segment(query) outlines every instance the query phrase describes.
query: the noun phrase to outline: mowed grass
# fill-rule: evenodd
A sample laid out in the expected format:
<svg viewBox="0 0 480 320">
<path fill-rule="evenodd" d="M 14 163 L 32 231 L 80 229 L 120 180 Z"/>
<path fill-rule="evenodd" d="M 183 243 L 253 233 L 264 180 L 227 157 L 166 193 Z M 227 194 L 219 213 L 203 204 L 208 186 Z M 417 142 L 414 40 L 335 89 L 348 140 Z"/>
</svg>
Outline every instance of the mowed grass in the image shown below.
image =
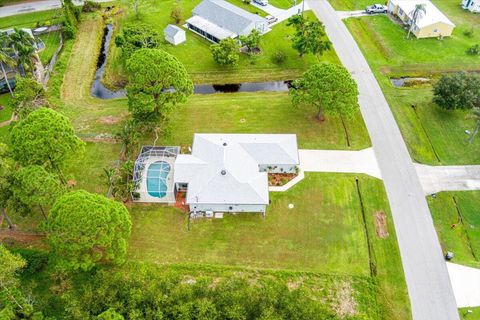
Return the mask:
<svg viewBox="0 0 480 320">
<path fill-rule="evenodd" d="M 339 62 L 334 50 L 327 51 L 322 56 L 307 54 L 302 59 L 292 47 L 291 38 L 294 31 L 293 27 L 287 27 L 286 21 L 274 26 L 272 30 L 263 36 L 260 44 L 261 54 L 251 57 L 242 53 L 237 66 L 233 67 L 218 66 L 213 60 L 210 48 L 212 43 L 190 31 L 186 32 L 187 41 L 177 46 L 171 45 L 165 42 L 161 45 L 161 49 L 165 50 L 175 56 L 184 64 L 195 83 L 234 83 L 250 81 L 282 80 L 295 79 L 311 65 L 322 61 Z M 172 21 L 169 15 L 174 4 L 173 0 L 151 3 L 149 8 L 145 9 L 139 21 L 131 11 L 125 11 L 122 16 L 118 17 L 115 23 L 116 33 L 125 25 L 132 24 L 145 23 L 149 25 L 161 35 L 163 35 L 163 29 Z M 104 79 L 107 84 L 113 86 L 125 82 L 125 76 L 120 51 L 112 41 Z M 180 1 L 184 19 L 190 18 L 192 10 L 201 0 Z M 280 65 L 273 63 L 272 56 L 279 51 L 284 52 L 287 57 L 286 61 Z M 305 13 L 309 19 L 316 19 L 312 12 Z"/>
<path fill-rule="evenodd" d="M 45 47 L 39 54 L 42 64 L 45 66 L 49 63 L 60 44 L 60 33 L 58 32 L 52 32 L 39 36 L 39 38 L 44 42 L 45 46 Z"/>
<path fill-rule="evenodd" d="M 410 319 L 410 311 L 408 297 L 391 215 L 382 182 L 376 179 L 360 175 L 308 173 L 304 180 L 288 191 L 281 193 L 270 193 L 271 202 L 265 218 L 258 214 L 225 215 L 223 219 L 201 220 L 192 221 L 188 232 L 186 212 L 167 206 L 136 204 L 130 208 L 133 226 L 129 250 L 130 259 L 152 262 L 158 264 L 170 264 L 197 263 L 213 265 L 224 265 L 253 268 L 281 269 L 371 277 L 370 262 L 376 271 L 375 278 L 378 286 L 377 300 L 384 308 L 385 319 Z M 382 211 L 386 216 L 385 230 L 389 235 L 385 238 L 378 237 L 375 215 Z M 365 221 L 364 225 L 359 197 L 356 187 L 357 178 L 364 205 Z M 368 231 L 372 256 L 369 257 L 365 225 Z M 287 207 L 293 203 L 293 210 Z"/>
<path fill-rule="evenodd" d="M 365 9 L 366 6 L 374 4 L 376 2 L 369 0 L 329 0 L 330 3 L 335 10 L 342 11 L 349 11 L 356 10 Z"/>
<path fill-rule="evenodd" d="M 339 117 L 328 117 L 324 123 L 317 122 L 314 117 L 315 113 L 313 109 L 297 109 L 293 107 L 287 93 L 263 93 L 251 93 L 200 95 L 191 96 L 185 104 L 179 106 L 172 116 L 170 135 L 161 138 L 160 143 L 174 145 L 190 145 L 195 132 L 270 133 L 297 133 L 300 147 L 307 148 L 348 149 L 362 149 L 371 145 L 362 117 L 358 112 L 353 119 L 344 119 L 345 129 Z M 96 53 L 99 49 L 102 26 L 100 19 L 93 18 L 82 23 L 68 63 L 61 91 L 61 98 L 65 105 L 62 111 L 70 117 L 78 134 L 83 137 L 92 138 L 101 134 L 113 135 L 118 131 L 123 120 L 128 118 L 127 99 L 103 100 L 90 97 L 90 87 L 96 65 Z M 149 136 L 143 139 L 143 143 L 152 143 L 154 138 Z M 347 134 L 350 145 L 347 142 Z"/>
<path fill-rule="evenodd" d="M 406 39 L 406 32 L 386 16 L 375 16 L 346 19 L 345 23 L 355 38 L 373 70 L 391 107 L 413 159 L 418 162 L 437 165 L 470 164 L 480 164 L 480 144 L 478 139 L 469 145 L 464 130 L 471 130 L 476 126 L 469 112 L 459 111 L 443 111 L 432 102 L 432 87 L 412 88 L 394 88 L 390 82 L 390 77 L 407 76 L 419 76 L 432 77 L 435 81 L 442 73 L 463 70 L 477 70 L 480 65 L 478 57 L 469 56 L 464 52 L 473 44 L 480 43 L 480 33 L 474 31 L 472 39 L 463 34 L 464 30 L 478 29 L 480 22 L 475 15 L 461 9 L 457 1 L 433 1 L 457 26 L 452 37 L 443 40 L 431 39 Z"/>
<path fill-rule="evenodd" d="M 55 24 L 60 22 L 62 14 L 60 9 L 56 9 L 52 10 L 44 11 L 37 12 L 27 13 L 6 17 L 0 18 L 0 29 L 15 27 L 22 28 L 20 27 L 30 28 L 34 28 L 37 23 L 43 24 L 48 21 L 52 24 Z"/>
<path fill-rule="evenodd" d="M 480 202 L 480 191 L 466 191 L 464 192 L 444 192 L 437 194 L 436 198 L 429 197 L 428 200 L 434 222 L 443 250 L 453 252 L 455 255 L 453 262 L 480 268 L 480 217 L 478 209 L 478 205 Z"/>
</svg>

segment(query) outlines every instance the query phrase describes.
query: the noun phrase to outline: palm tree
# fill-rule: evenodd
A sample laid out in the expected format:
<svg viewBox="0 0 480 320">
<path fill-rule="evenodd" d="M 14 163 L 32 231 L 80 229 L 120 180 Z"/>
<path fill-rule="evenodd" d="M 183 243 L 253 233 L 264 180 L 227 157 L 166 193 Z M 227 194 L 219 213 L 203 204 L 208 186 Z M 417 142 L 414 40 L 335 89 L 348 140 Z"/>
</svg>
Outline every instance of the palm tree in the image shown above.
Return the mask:
<svg viewBox="0 0 480 320">
<path fill-rule="evenodd" d="M 33 74 L 33 68 L 32 61 L 35 57 L 36 51 L 34 38 L 29 34 L 23 30 L 15 29 L 14 32 L 10 36 L 12 42 L 13 48 L 18 59 L 16 65 L 21 66 L 25 69 L 24 70 L 28 68 Z"/>
<path fill-rule="evenodd" d="M 417 4 L 412 14 L 411 24 L 410 25 L 407 36 L 407 39 L 409 39 L 411 33 L 417 24 L 418 20 L 423 17 L 426 13 L 426 5 L 424 4 Z"/>
<path fill-rule="evenodd" d="M 3 74 L 3 78 L 5 79 L 7 86 L 12 97 L 14 96 L 13 91 L 8 80 L 7 74 L 5 68 L 5 66 L 13 67 L 15 64 L 15 62 L 11 55 L 13 51 L 11 47 L 11 40 L 9 36 L 5 33 L 0 33 L 0 66 Z"/>
<path fill-rule="evenodd" d="M 470 135 L 469 140 L 468 138 L 468 143 L 471 144 L 476 136 L 480 130 L 480 109 L 477 109 L 473 111 L 473 117 L 476 121 L 476 126 L 474 130 Z"/>
</svg>

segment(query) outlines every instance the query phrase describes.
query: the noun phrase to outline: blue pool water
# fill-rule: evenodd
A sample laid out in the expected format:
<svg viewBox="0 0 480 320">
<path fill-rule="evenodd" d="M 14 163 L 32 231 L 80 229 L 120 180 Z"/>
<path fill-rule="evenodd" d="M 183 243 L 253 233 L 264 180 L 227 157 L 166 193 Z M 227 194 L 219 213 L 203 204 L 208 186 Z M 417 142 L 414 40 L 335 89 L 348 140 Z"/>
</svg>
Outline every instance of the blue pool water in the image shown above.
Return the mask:
<svg viewBox="0 0 480 320">
<path fill-rule="evenodd" d="M 158 161 L 151 164 L 150 165 L 147 172 L 147 178 L 146 182 L 147 186 L 147 191 L 149 195 L 155 197 L 162 198 L 166 195 L 168 188 L 167 184 L 166 179 L 170 171 L 170 165 L 166 162 L 162 161 Z"/>
</svg>

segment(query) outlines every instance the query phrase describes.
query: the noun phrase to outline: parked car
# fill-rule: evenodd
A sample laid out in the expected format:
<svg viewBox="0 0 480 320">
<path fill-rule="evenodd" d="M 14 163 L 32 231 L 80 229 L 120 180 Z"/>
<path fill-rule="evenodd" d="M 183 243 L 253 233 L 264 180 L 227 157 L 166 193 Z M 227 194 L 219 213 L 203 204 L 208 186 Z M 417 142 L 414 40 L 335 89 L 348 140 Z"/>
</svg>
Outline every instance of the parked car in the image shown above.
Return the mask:
<svg viewBox="0 0 480 320">
<path fill-rule="evenodd" d="M 271 15 L 269 15 L 264 18 L 267 20 L 268 24 L 272 24 L 278 21 L 278 18 Z"/>
<path fill-rule="evenodd" d="M 258 4 L 263 6 L 267 6 L 268 4 L 268 0 L 254 0 L 252 1 Z"/>
<path fill-rule="evenodd" d="M 386 13 L 387 11 L 387 6 L 379 4 L 373 4 L 375 5 L 368 6 L 366 7 L 365 12 L 369 14 L 378 13 Z"/>
</svg>

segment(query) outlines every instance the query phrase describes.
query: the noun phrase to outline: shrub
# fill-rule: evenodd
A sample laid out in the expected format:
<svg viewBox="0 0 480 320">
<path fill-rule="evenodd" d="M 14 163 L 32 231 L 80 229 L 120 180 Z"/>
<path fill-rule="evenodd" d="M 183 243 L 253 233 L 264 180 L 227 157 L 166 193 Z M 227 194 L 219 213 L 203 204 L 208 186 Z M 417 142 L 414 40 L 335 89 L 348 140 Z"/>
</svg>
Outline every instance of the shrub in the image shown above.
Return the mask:
<svg viewBox="0 0 480 320">
<path fill-rule="evenodd" d="M 471 29 L 465 30 L 463 32 L 464 35 L 469 38 L 472 38 L 474 34 L 474 31 L 473 26 Z"/>
<path fill-rule="evenodd" d="M 279 65 L 284 63 L 286 61 L 287 57 L 286 53 L 284 51 L 280 50 L 278 51 L 276 51 L 272 56 L 272 60 L 274 63 Z"/>
<path fill-rule="evenodd" d="M 174 21 L 176 25 L 180 24 L 180 23 L 183 18 L 183 12 L 181 8 L 182 7 L 176 6 L 172 9 L 170 16 Z"/>
<path fill-rule="evenodd" d="M 68 24 L 69 25 L 65 25 L 63 29 L 63 35 L 66 40 L 75 38 L 76 32 L 75 28 L 72 25 Z"/>
<path fill-rule="evenodd" d="M 21 255 L 26 262 L 26 266 L 22 269 L 22 273 L 25 274 L 32 275 L 44 269 L 48 262 L 48 253 L 41 251 L 30 249 L 18 249 L 14 252 Z"/>
<path fill-rule="evenodd" d="M 85 1 L 83 8 L 82 6 L 82 11 L 85 12 L 94 12 L 100 9 L 101 9 L 101 4 L 99 3 L 87 0 L 88 1 Z"/>
<path fill-rule="evenodd" d="M 472 46 L 467 50 L 467 54 L 470 55 L 479 55 L 480 53 L 480 45 L 478 44 L 476 44 Z"/>
</svg>

